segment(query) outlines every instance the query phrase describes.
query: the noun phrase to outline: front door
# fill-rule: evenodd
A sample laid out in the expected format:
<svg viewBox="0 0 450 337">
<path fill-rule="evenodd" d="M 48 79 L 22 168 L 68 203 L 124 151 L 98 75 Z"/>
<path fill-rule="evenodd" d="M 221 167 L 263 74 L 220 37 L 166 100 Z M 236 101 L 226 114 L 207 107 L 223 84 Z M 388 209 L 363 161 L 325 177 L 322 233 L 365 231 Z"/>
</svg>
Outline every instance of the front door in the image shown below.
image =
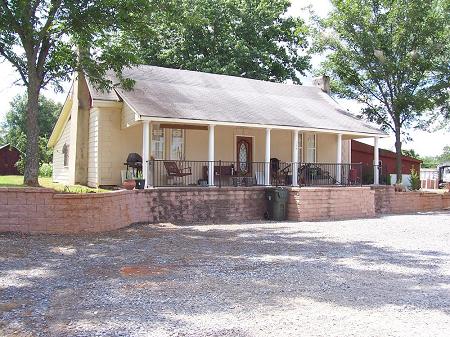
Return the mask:
<svg viewBox="0 0 450 337">
<path fill-rule="evenodd" d="M 237 169 L 236 167 L 237 174 L 242 176 L 251 175 L 252 149 L 253 142 L 253 138 L 251 137 L 237 136 L 236 141 Z"/>
</svg>

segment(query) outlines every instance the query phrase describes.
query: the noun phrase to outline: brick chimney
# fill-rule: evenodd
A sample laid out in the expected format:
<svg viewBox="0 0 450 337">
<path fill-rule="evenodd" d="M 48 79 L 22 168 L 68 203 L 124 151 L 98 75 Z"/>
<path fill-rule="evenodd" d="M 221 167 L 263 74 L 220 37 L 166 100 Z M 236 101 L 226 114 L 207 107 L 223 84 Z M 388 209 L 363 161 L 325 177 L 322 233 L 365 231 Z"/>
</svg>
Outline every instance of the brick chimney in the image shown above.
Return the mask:
<svg viewBox="0 0 450 337">
<path fill-rule="evenodd" d="M 313 85 L 318 87 L 323 91 L 329 95 L 331 94 L 330 83 L 330 77 L 326 75 L 324 75 L 313 79 Z"/>
</svg>

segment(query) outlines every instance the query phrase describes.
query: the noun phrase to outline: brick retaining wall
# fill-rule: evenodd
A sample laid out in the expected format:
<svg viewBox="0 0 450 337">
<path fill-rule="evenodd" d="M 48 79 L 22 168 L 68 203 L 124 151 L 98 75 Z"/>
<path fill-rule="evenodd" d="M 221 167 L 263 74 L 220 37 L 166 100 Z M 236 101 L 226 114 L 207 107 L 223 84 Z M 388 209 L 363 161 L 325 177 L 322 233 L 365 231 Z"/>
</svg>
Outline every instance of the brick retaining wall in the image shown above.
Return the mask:
<svg viewBox="0 0 450 337">
<path fill-rule="evenodd" d="M 450 208 L 450 193 L 435 193 L 415 191 L 401 192 L 395 192 L 394 186 L 373 186 L 372 188 L 375 192 L 375 209 L 378 214 L 387 214 L 391 213 L 396 214 L 420 212 L 441 210 Z"/>
<path fill-rule="evenodd" d="M 288 209 L 288 219 L 294 221 L 310 221 L 321 220 L 344 219 L 366 217 L 375 217 L 374 198 L 375 193 L 368 187 L 312 187 L 310 188 L 292 188 L 289 198 Z"/>
<path fill-rule="evenodd" d="M 264 188 L 260 187 L 246 188 L 176 188 L 113 192 L 94 194 L 62 194 L 49 189 L 33 188 L 0 188 L 0 232 L 11 231 L 29 233 L 62 233 L 97 232 L 112 230 L 140 222 L 156 223 L 161 222 L 184 223 L 194 223 L 238 222 L 262 219 L 265 211 Z M 450 194 L 439 194 L 416 192 L 395 192 L 392 187 L 318 187 L 314 188 L 289 188 L 288 221 L 306 221 L 372 217 L 379 213 L 406 213 L 436 210 L 450 208 Z"/>
<path fill-rule="evenodd" d="M 60 233 L 95 232 L 106 231 L 124 227 L 136 222 L 180 222 L 184 223 L 197 222 L 224 222 L 257 220 L 262 219 L 265 210 L 264 199 L 264 188 L 255 188 L 242 189 L 230 188 L 179 188 L 129 191 L 119 191 L 107 193 L 89 194 L 61 194 L 49 189 L 33 188 L 1 188 L 0 193 L 0 232 L 8 231 L 34 233 Z"/>
</svg>

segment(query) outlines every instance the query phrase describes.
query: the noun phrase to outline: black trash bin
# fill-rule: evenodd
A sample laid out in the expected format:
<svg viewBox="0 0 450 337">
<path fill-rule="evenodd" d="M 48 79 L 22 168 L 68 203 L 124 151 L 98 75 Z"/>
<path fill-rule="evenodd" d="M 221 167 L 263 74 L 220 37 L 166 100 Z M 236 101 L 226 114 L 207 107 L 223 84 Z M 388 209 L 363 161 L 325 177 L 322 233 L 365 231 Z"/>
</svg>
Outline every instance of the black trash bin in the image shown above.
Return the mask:
<svg viewBox="0 0 450 337">
<path fill-rule="evenodd" d="M 288 191 L 286 188 L 276 187 L 278 188 L 271 188 L 266 190 L 265 194 L 267 206 L 267 218 L 271 220 L 282 221 L 287 220 L 287 213 Z"/>
</svg>

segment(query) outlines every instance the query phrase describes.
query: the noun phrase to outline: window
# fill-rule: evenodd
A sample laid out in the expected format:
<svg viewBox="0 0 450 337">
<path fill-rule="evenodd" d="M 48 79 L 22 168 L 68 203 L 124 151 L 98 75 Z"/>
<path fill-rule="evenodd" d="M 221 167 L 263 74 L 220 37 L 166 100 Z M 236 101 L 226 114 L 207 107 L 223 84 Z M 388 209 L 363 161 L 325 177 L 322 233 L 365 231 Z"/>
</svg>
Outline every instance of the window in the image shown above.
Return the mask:
<svg viewBox="0 0 450 337">
<path fill-rule="evenodd" d="M 63 158 L 63 163 L 64 167 L 67 167 L 69 162 L 69 145 L 65 143 L 62 148 Z"/>
<path fill-rule="evenodd" d="M 152 129 L 152 144 L 151 155 L 153 159 L 159 160 L 166 159 L 164 158 L 165 140 L 165 134 L 164 129 L 161 129 L 158 125 L 154 125 Z"/>
<path fill-rule="evenodd" d="M 308 134 L 306 137 L 306 148 L 307 146 L 306 161 L 309 163 L 314 163 L 316 162 L 317 152 L 317 135 L 315 134 Z"/>
<path fill-rule="evenodd" d="M 300 133 L 298 137 L 298 160 L 299 162 L 303 162 L 304 161 L 303 154 L 303 133 Z"/>
<path fill-rule="evenodd" d="M 184 160 L 184 130 L 180 129 L 172 129 L 171 140 L 171 144 L 170 159 L 173 160 Z"/>
</svg>

